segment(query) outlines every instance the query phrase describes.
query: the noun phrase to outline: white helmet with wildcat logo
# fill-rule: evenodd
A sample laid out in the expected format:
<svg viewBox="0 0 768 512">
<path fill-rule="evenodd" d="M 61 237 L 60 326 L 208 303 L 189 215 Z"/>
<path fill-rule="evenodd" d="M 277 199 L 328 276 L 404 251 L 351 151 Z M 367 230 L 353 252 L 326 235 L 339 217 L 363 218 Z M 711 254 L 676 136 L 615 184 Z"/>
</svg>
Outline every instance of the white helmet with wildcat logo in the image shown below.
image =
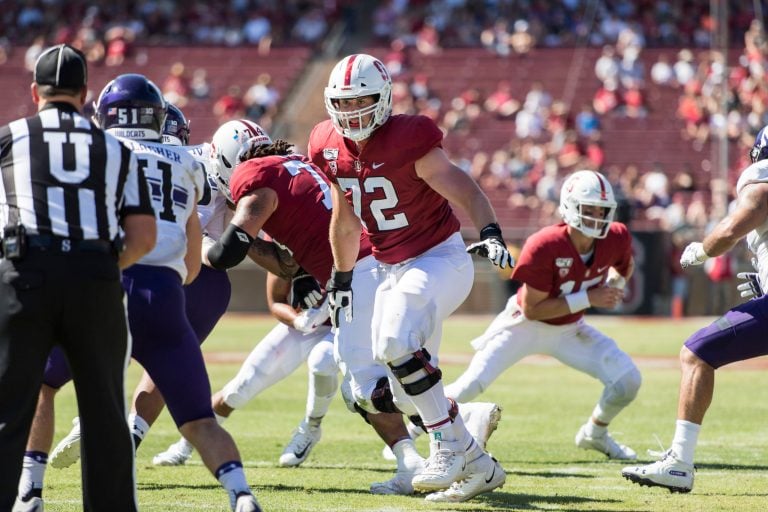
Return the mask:
<svg viewBox="0 0 768 512">
<path fill-rule="evenodd" d="M 368 138 L 376 128 L 384 124 L 392 113 L 392 84 L 390 74 L 382 62 L 368 54 L 353 54 L 344 58 L 336 64 L 331 73 L 328 84 L 324 92 L 326 109 L 337 132 L 345 137 L 354 141 L 358 141 Z M 346 112 L 339 109 L 338 100 L 345 99 L 352 99 L 373 95 L 379 96 L 377 100 L 373 105 L 357 110 Z M 363 116 L 372 115 L 371 119 L 367 125 L 363 127 Z M 352 128 L 350 121 L 357 125 Z"/>
<path fill-rule="evenodd" d="M 589 170 L 581 170 L 573 173 L 564 182 L 561 190 L 559 211 L 565 223 L 580 231 L 586 236 L 594 238 L 606 238 L 609 227 L 613 219 L 617 206 L 611 185 L 605 177 L 598 172 Z M 601 218 L 585 215 L 582 208 L 587 205 L 605 208 L 605 216 Z"/>
<path fill-rule="evenodd" d="M 257 124 L 245 119 L 227 121 L 219 127 L 213 136 L 210 145 L 210 151 L 211 175 L 216 179 L 222 192 L 228 200 L 233 201 L 229 187 L 230 179 L 235 168 L 241 161 L 241 157 L 252 147 L 256 145 L 267 145 L 272 144 L 272 140 L 263 128 Z"/>
</svg>

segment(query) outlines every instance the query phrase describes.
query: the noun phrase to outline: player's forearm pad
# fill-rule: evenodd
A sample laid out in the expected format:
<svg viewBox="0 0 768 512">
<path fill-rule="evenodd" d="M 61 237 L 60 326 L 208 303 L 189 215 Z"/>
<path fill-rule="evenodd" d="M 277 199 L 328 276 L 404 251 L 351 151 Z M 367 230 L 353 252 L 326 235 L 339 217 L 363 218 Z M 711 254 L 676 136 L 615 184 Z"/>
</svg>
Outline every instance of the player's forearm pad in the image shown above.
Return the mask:
<svg viewBox="0 0 768 512">
<path fill-rule="evenodd" d="M 239 227 L 230 223 L 220 238 L 211 248 L 208 252 L 208 259 L 212 267 L 219 270 L 225 270 L 233 267 L 240 263 L 246 256 L 250 247 L 254 240 L 249 234 Z"/>
</svg>

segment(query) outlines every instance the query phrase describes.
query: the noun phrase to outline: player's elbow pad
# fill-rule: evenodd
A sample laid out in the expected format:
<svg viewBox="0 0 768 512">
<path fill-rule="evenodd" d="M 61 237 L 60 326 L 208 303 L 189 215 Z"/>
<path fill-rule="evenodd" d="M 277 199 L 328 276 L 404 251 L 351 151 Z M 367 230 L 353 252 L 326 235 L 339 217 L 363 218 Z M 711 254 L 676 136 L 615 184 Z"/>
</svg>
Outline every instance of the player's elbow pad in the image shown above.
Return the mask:
<svg viewBox="0 0 768 512">
<path fill-rule="evenodd" d="M 233 267 L 240 263 L 246 256 L 251 245 L 254 239 L 246 232 L 237 226 L 229 224 L 219 240 L 208 251 L 208 259 L 212 267 L 219 270 L 225 270 Z"/>
</svg>

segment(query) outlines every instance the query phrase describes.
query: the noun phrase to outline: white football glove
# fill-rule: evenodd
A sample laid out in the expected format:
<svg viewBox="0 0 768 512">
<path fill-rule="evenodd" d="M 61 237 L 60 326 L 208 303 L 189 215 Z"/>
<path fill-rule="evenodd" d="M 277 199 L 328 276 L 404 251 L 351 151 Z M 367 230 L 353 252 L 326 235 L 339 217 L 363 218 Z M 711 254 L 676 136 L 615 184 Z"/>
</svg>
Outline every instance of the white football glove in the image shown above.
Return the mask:
<svg viewBox="0 0 768 512">
<path fill-rule="evenodd" d="M 737 274 L 737 278 L 745 281 L 737 286 L 737 290 L 739 291 L 742 298 L 757 298 L 762 297 L 764 293 L 760 284 L 758 274 L 754 272 L 742 272 Z"/>
<path fill-rule="evenodd" d="M 505 245 L 499 240 L 495 238 L 488 238 L 475 243 L 467 247 L 466 251 L 471 254 L 477 254 L 483 257 L 487 257 L 494 265 L 500 268 L 514 267 L 515 261 L 508 251 Z"/>
<path fill-rule="evenodd" d="M 699 265 L 703 264 L 709 257 L 704 250 L 702 242 L 691 242 L 684 250 L 679 262 L 683 268 L 690 266 Z"/>
<path fill-rule="evenodd" d="M 617 272 L 614 271 L 612 272 L 609 271 L 609 275 L 605 283 L 606 286 L 622 290 L 626 287 L 626 279 Z"/>
<path fill-rule="evenodd" d="M 303 333 L 307 334 L 315 332 L 330 316 L 330 306 L 328 301 L 326 299 L 319 307 L 315 307 L 302 311 L 293 321 L 293 328 Z"/>
</svg>

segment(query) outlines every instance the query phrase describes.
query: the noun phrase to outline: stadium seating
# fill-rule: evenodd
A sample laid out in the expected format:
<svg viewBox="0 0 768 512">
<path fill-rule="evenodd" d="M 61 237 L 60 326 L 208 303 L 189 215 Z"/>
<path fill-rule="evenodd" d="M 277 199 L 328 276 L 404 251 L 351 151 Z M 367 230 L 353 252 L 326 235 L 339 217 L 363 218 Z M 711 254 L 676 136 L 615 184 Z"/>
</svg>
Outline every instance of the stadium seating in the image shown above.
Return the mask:
<svg viewBox="0 0 768 512">
<path fill-rule="evenodd" d="M 288 47 L 274 48 L 266 55 L 261 55 L 255 47 L 226 48 L 222 47 L 137 47 L 120 67 L 109 67 L 102 65 L 91 65 L 89 83 L 94 98 L 108 81 L 118 74 L 131 72 L 142 73 L 161 86 L 174 62 L 183 62 L 189 75 L 197 68 L 207 69 L 208 81 L 211 87 L 210 97 L 206 100 L 191 99 L 183 111 L 191 122 L 191 143 L 199 143 L 209 138 L 219 124 L 212 111 L 212 104 L 232 85 L 239 86 L 243 94 L 253 84 L 260 73 L 267 72 L 272 75 L 272 84 L 284 100 L 302 72 L 313 50 L 306 47 Z M 29 85 L 32 80 L 32 74 L 24 68 L 24 48 L 15 48 L 7 62 L 0 67 L 0 94 L 4 99 L 0 114 L 0 124 L 4 124 L 15 118 L 32 114 L 35 110 L 29 94 Z"/>
</svg>

